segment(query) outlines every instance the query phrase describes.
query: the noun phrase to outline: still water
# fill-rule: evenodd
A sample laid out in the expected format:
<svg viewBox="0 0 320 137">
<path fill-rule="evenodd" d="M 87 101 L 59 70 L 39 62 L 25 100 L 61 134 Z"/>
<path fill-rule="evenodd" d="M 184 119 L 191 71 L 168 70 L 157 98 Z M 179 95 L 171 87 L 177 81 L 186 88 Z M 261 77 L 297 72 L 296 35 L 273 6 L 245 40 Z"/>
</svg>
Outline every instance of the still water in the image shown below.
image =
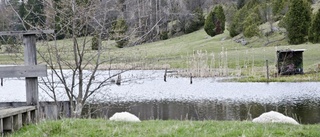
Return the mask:
<svg viewBox="0 0 320 137">
<path fill-rule="evenodd" d="M 84 116 L 94 118 L 107 118 L 111 117 L 114 113 L 126 111 L 134 114 L 142 120 L 158 119 L 167 120 L 171 119 L 180 120 L 242 120 L 251 120 L 256 117 L 257 117 L 263 113 L 271 110 L 280 112 L 288 116 L 292 117 L 301 123 L 306 124 L 313 124 L 320 123 L 320 107 L 318 102 L 314 102 L 309 100 L 304 100 L 296 103 L 292 102 L 283 102 L 280 104 L 266 104 L 251 102 L 235 102 L 213 101 L 189 102 L 172 101 L 168 101 L 140 102 L 125 102 L 114 104 L 116 103 L 98 104 L 100 105 L 95 104 L 87 105 L 85 108 Z"/>
<path fill-rule="evenodd" d="M 190 84 L 190 79 L 167 75 L 167 82 L 164 81 L 164 71 L 160 70 L 156 71 L 146 70 L 136 70 L 127 72 L 122 74 L 122 82 L 120 86 L 111 82 L 105 87 L 91 97 L 88 101 L 92 104 L 100 104 L 94 105 L 86 106 L 86 110 L 92 110 L 89 112 L 85 110 L 84 115 L 88 117 L 109 117 L 116 112 L 123 111 L 128 111 L 136 115 L 141 119 L 181 119 L 204 120 L 212 119 L 213 120 L 249 120 L 258 116 L 262 113 L 271 110 L 278 111 L 294 118 L 303 123 L 320 123 L 320 87 L 318 82 L 263 83 L 257 83 L 251 82 L 247 83 L 229 82 L 219 82 L 220 78 L 194 78 L 192 84 Z M 24 79 L 5 79 L 4 84 L 0 89 L 0 102 L 25 101 L 25 86 Z M 44 86 L 40 84 L 39 94 L 40 100 L 47 101 L 52 100 L 50 93 Z M 118 71 L 100 71 L 95 82 L 103 80 Z M 57 85 L 57 92 L 58 100 L 62 101 L 67 99 L 62 87 L 56 80 Z"/>
</svg>

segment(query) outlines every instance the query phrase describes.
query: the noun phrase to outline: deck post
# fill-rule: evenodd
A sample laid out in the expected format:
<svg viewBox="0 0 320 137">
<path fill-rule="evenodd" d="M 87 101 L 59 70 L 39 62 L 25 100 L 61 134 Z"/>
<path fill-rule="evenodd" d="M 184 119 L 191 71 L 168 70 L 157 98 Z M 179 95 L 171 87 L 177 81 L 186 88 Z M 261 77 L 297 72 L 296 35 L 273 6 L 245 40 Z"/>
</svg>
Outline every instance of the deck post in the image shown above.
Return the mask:
<svg viewBox="0 0 320 137">
<path fill-rule="evenodd" d="M 17 130 L 21 128 L 22 126 L 22 114 L 16 114 L 18 115 L 14 115 L 13 118 L 13 130 Z"/>
<path fill-rule="evenodd" d="M 3 136 L 3 119 L 1 117 L 0 122 L 0 135 Z"/>
<path fill-rule="evenodd" d="M 35 65 L 37 65 L 37 59 L 36 54 L 37 56 L 36 45 L 36 34 L 25 34 L 23 35 L 24 53 L 24 61 L 26 66 Z M 26 97 L 27 105 L 31 105 L 36 106 L 36 110 L 37 111 L 39 107 L 38 86 L 38 78 L 36 77 L 26 77 Z M 38 121 L 38 119 L 36 116 L 36 121 L 34 122 Z M 37 114 L 36 115 L 37 117 Z"/>
</svg>

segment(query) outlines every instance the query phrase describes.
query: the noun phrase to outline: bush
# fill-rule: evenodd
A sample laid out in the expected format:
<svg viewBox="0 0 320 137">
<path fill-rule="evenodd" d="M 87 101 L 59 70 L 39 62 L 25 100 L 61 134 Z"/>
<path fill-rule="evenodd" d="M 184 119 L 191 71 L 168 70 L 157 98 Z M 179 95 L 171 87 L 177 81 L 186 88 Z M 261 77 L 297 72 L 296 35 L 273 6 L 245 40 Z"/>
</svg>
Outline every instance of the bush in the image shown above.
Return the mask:
<svg viewBox="0 0 320 137">
<path fill-rule="evenodd" d="M 119 48 L 122 48 L 128 44 L 128 39 L 127 39 L 125 34 L 127 30 L 127 25 L 124 19 L 119 19 L 114 23 L 112 25 L 112 31 L 109 33 L 113 36 L 110 37 L 115 40 L 116 40 L 117 45 L 115 45 Z"/>
<path fill-rule="evenodd" d="M 94 50 L 98 50 L 99 48 L 99 37 L 96 33 L 92 38 L 92 42 L 91 49 Z"/>
<path fill-rule="evenodd" d="M 160 33 L 160 38 L 161 40 L 165 40 L 169 38 L 168 35 L 169 32 L 168 31 L 164 31 Z"/>
<path fill-rule="evenodd" d="M 124 38 L 120 38 L 122 39 L 117 39 L 116 42 L 117 46 L 116 44 L 116 47 L 121 48 L 125 47 L 128 43 L 128 39 Z"/>
</svg>

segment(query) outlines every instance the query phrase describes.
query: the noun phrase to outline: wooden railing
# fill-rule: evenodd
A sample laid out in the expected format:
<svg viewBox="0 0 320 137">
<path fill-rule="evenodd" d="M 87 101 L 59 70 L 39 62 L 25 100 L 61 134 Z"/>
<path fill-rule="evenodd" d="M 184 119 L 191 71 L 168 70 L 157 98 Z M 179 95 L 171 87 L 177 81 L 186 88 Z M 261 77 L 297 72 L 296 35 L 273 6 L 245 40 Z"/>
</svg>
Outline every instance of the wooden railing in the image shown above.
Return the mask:
<svg viewBox="0 0 320 137">
<path fill-rule="evenodd" d="M 34 106 L 22 106 L 24 107 L 12 108 L 0 109 L 0 130 L 1 136 L 8 132 L 12 132 L 19 129 L 24 125 L 37 122 L 36 121 L 36 107 Z"/>
</svg>

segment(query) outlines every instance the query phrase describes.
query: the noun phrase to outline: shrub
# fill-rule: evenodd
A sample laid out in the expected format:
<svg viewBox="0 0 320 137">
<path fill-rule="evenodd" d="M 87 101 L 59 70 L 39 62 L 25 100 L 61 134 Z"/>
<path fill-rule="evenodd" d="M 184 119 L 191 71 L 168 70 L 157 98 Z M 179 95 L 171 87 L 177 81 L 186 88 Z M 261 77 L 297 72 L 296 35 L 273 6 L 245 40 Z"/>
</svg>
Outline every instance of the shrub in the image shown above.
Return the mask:
<svg viewBox="0 0 320 137">
<path fill-rule="evenodd" d="M 92 44 L 91 49 L 94 50 L 98 50 L 99 48 L 99 37 L 96 33 L 92 38 Z"/>
<path fill-rule="evenodd" d="M 127 30 L 127 25 L 124 19 L 119 19 L 114 23 L 112 25 L 112 31 L 110 32 L 112 36 L 111 37 L 116 40 L 117 45 L 116 46 L 120 48 L 122 48 L 128 44 L 128 40 L 125 35 L 125 34 Z"/>
<path fill-rule="evenodd" d="M 169 38 L 168 35 L 169 32 L 167 31 L 162 31 L 160 34 L 160 38 L 161 40 L 165 40 Z"/>
</svg>

